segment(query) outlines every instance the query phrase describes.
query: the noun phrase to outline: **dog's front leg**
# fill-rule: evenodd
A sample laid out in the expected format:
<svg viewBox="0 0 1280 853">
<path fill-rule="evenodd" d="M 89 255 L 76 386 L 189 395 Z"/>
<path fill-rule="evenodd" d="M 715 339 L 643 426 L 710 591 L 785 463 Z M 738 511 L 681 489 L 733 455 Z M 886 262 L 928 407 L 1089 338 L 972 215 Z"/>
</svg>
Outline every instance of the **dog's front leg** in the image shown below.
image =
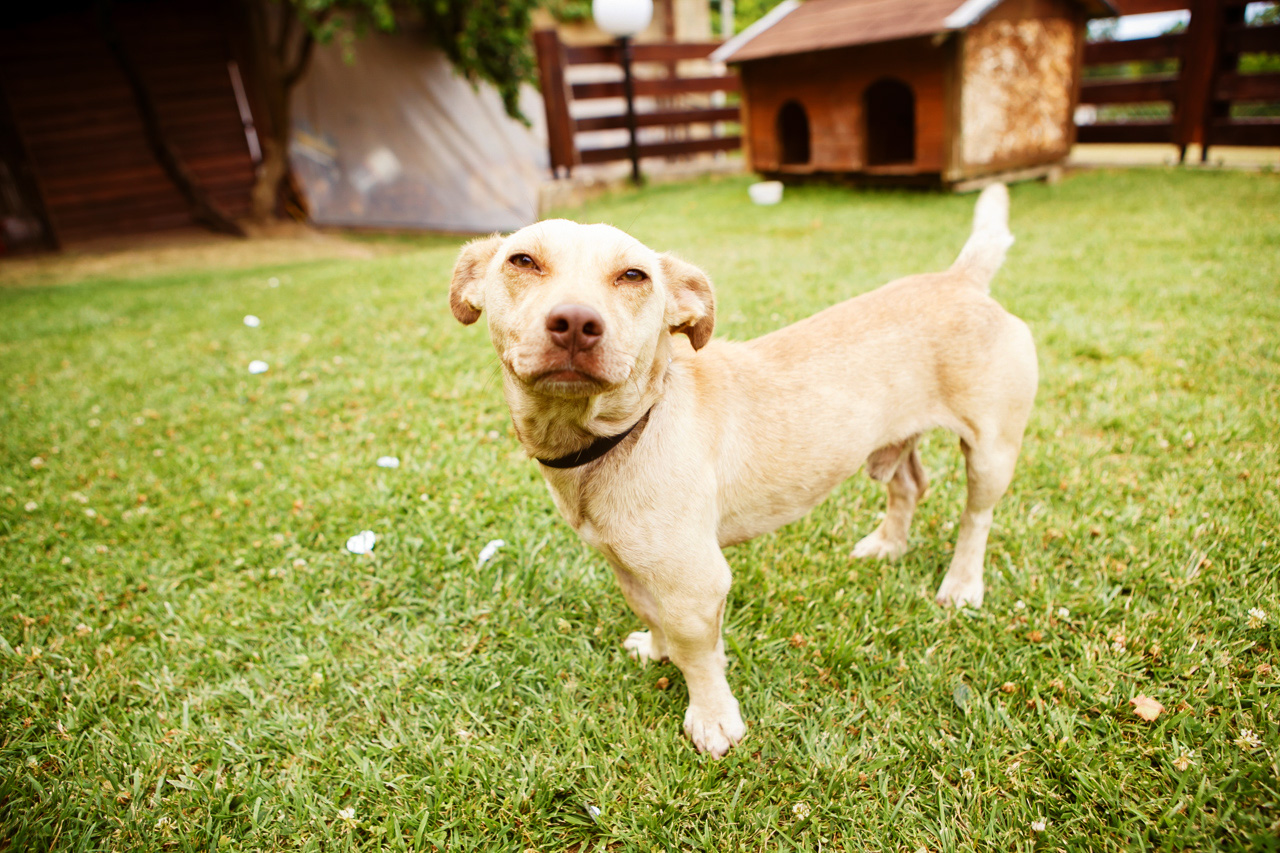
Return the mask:
<svg viewBox="0 0 1280 853">
<path fill-rule="evenodd" d="M 642 664 L 669 660 L 657 600 L 631 570 L 615 563 L 614 568 L 617 580 L 629 607 L 641 620 L 649 630 L 632 632 L 622 644 L 632 658 Z"/>
<path fill-rule="evenodd" d="M 657 619 L 648 622 L 651 658 L 655 637 L 662 645 L 661 652 L 683 672 L 691 701 L 685 715 L 684 731 L 700 752 L 719 758 L 741 740 L 746 731 L 739 708 L 725 677 L 726 659 L 721 631 L 726 601 L 731 581 L 730 570 L 718 546 L 713 542 L 702 554 L 683 554 L 636 574 L 656 607 Z"/>
</svg>

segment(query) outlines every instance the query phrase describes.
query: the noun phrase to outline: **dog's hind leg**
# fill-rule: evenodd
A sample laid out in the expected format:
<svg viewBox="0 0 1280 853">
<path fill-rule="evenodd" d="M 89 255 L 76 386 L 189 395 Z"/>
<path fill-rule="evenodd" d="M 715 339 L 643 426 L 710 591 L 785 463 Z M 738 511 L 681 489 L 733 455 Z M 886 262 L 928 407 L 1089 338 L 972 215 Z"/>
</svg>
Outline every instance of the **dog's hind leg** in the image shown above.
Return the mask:
<svg viewBox="0 0 1280 853">
<path fill-rule="evenodd" d="M 875 531 L 857 543 L 853 551 L 854 558 L 897 559 L 908 550 L 908 532 L 917 503 L 924 497 L 928 487 L 928 479 L 918 454 L 917 444 L 919 436 L 914 436 L 906 441 L 877 450 L 867 460 L 867 472 L 872 478 L 887 483 L 888 503 L 884 520 Z"/>
<path fill-rule="evenodd" d="M 968 495 L 951 564 L 939 588 L 936 599 L 939 604 L 980 606 L 984 595 L 983 564 L 988 535 L 992 525 L 994 507 L 1011 483 L 1020 446 L 1020 430 L 1012 436 L 1000 434 L 997 429 L 978 437 L 972 445 L 962 440 L 961 444 L 966 460 Z"/>
</svg>

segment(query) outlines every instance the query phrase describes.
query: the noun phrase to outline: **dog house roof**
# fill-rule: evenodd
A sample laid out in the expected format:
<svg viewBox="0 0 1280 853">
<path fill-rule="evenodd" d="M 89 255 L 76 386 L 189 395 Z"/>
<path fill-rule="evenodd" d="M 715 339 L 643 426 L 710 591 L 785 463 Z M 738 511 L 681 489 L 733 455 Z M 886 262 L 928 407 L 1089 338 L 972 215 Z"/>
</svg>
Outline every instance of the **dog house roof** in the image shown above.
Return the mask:
<svg viewBox="0 0 1280 853">
<path fill-rule="evenodd" d="M 738 62 L 930 35 L 964 29 L 975 23 L 1002 0 L 841 0 L 785 0 L 768 14 L 714 51 L 711 59 L 723 62 Z M 1116 14 L 1105 0 L 1079 0 L 1090 16 L 1110 16 Z"/>
</svg>

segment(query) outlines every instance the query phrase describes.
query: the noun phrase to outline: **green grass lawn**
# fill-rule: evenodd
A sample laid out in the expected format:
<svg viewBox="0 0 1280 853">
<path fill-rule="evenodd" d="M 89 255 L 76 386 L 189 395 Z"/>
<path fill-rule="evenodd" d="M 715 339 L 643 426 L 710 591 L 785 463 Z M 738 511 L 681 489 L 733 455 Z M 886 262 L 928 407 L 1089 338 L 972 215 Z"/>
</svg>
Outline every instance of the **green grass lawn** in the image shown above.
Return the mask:
<svg viewBox="0 0 1280 853">
<path fill-rule="evenodd" d="M 720 762 L 698 756 L 680 732 L 687 692 L 676 668 L 635 666 L 619 644 L 636 626 L 605 564 L 562 521 L 511 433 L 486 332 L 454 323 L 445 296 L 458 239 L 402 240 L 374 259 L 309 261 L 249 269 L 196 268 L 39 287 L 0 276 L 0 756 L 0 850 L 960 850 L 1277 849 L 1280 823 L 1280 176 L 1155 170 L 1093 173 L 1013 189 L 1014 248 L 992 291 L 1036 333 L 1043 380 L 1015 482 L 996 512 L 983 610 L 943 611 L 931 599 L 948 561 L 965 484 L 955 442 L 934 434 L 923 451 L 934 487 L 916 516 L 912 551 L 897 564 L 853 564 L 848 553 L 883 510 L 881 488 L 860 474 L 803 521 L 727 552 L 736 577 L 726 622 L 730 677 L 750 726 L 746 741 Z M 652 188 L 595 202 L 573 217 L 608 221 L 704 267 L 718 285 L 718 334 L 751 337 L 904 274 L 948 266 L 967 236 L 974 197 L 793 187 L 775 209 L 746 204 L 746 178 Z M 346 552 L 346 539 L 367 528 L 380 538 L 370 556 Z M 1145 694 L 1165 707 L 1153 722 L 1136 717 L 1130 700 Z M 508 543 L 482 567 L 476 555 L 493 538 Z"/>
</svg>

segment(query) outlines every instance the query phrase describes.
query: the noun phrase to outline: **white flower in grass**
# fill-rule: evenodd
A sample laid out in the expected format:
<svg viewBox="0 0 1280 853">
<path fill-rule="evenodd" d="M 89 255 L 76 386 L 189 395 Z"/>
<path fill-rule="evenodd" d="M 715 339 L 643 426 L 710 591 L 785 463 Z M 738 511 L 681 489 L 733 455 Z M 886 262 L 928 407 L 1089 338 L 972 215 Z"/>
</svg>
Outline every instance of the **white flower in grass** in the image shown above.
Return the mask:
<svg viewBox="0 0 1280 853">
<path fill-rule="evenodd" d="M 248 327 L 255 328 L 259 327 L 261 323 L 260 318 L 254 315 L 246 315 L 243 319 L 244 325 Z"/>
<path fill-rule="evenodd" d="M 1266 612 L 1262 608 L 1254 607 L 1248 611 L 1247 627 L 1251 629 L 1256 629 L 1261 628 L 1266 624 L 1267 618 Z"/>
<path fill-rule="evenodd" d="M 489 542 L 483 547 L 478 556 L 477 567 L 482 566 L 490 560 L 496 555 L 498 550 L 506 545 L 505 540 L 497 539 Z"/>
<path fill-rule="evenodd" d="M 1020 599 L 1015 602 L 1014 607 L 1015 610 L 1022 610 L 1026 608 L 1026 603 Z"/>
<path fill-rule="evenodd" d="M 1262 741 L 1252 729 L 1241 729 L 1239 736 L 1234 741 L 1235 745 L 1247 752 L 1250 752 L 1257 749 L 1262 745 Z"/>
<path fill-rule="evenodd" d="M 1066 620 L 1070 618 L 1070 610 L 1065 607 L 1060 607 L 1057 612 L 1058 617 L 1061 619 Z"/>
<path fill-rule="evenodd" d="M 1035 833 L 1044 832 L 1047 827 L 1047 821 L 1043 819 L 1037 819 L 1031 823 L 1031 828 Z"/>
<path fill-rule="evenodd" d="M 250 374 L 261 374 L 267 372 L 269 365 L 265 361 L 259 360 L 254 360 L 249 363 L 248 370 Z"/>
<path fill-rule="evenodd" d="M 373 550 L 377 540 L 376 534 L 369 530 L 365 530 L 356 535 L 349 538 L 346 544 L 346 549 L 352 553 L 357 554 L 365 554 L 369 553 Z"/>
<path fill-rule="evenodd" d="M 1187 749 L 1183 749 L 1179 756 L 1174 760 L 1173 765 L 1178 772 L 1184 772 L 1194 763 L 1194 758 L 1195 754 L 1194 750 Z"/>
<path fill-rule="evenodd" d="M 34 501 L 28 501 L 24 506 L 25 511 L 30 512 L 34 512 L 39 508 L 39 504 Z"/>
<path fill-rule="evenodd" d="M 349 826 L 355 826 L 357 822 L 356 819 L 356 813 L 354 807 L 347 807 L 338 811 L 338 819 Z"/>
<path fill-rule="evenodd" d="M 793 815 L 798 819 L 801 820 L 807 819 L 811 813 L 811 808 L 807 803 L 801 802 L 793 805 L 792 810 Z"/>
</svg>

